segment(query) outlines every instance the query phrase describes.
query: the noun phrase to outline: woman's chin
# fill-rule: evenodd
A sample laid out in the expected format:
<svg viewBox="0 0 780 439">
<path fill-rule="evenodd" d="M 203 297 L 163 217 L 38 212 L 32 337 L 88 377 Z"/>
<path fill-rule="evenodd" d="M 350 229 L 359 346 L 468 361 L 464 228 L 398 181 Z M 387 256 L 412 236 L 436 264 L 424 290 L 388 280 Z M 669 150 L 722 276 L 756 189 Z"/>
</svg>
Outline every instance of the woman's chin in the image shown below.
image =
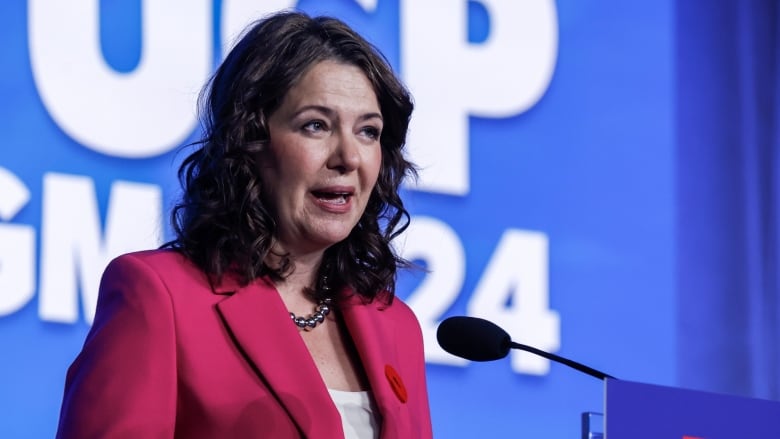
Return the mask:
<svg viewBox="0 0 780 439">
<path fill-rule="evenodd" d="M 349 236 L 351 229 L 339 228 L 330 228 L 326 229 L 322 229 L 312 230 L 307 233 L 304 239 L 305 242 L 301 242 L 300 245 L 310 247 L 312 251 L 323 251 L 336 244 L 345 240 Z"/>
<path fill-rule="evenodd" d="M 349 235 L 348 231 L 345 233 L 335 233 L 323 234 L 321 237 L 321 241 L 319 241 L 323 243 L 324 249 L 329 247 L 345 240 Z"/>
</svg>

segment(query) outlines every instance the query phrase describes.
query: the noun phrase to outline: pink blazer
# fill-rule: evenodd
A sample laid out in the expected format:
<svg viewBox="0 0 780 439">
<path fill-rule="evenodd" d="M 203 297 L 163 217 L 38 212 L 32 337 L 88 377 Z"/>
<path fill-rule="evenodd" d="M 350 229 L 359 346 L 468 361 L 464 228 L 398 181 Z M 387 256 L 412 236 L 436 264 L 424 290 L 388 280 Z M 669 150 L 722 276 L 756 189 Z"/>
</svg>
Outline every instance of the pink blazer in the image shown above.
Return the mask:
<svg viewBox="0 0 780 439">
<path fill-rule="evenodd" d="M 202 272 L 175 251 L 159 250 L 124 255 L 114 260 L 106 270 L 101 283 L 96 316 L 82 351 L 68 370 L 57 438 L 313 438 L 343 438 L 341 420 L 315 365 L 276 290 L 266 279 L 241 287 L 229 278 L 212 290 Z M 356 299 L 339 309 L 362 360 L 381 419 L 381 438 L 428 438 L 432 436 L 426 386 L 421 331 L 411 310 L 397 298 L 391 306 L 361 303 Z"/>
</svg>

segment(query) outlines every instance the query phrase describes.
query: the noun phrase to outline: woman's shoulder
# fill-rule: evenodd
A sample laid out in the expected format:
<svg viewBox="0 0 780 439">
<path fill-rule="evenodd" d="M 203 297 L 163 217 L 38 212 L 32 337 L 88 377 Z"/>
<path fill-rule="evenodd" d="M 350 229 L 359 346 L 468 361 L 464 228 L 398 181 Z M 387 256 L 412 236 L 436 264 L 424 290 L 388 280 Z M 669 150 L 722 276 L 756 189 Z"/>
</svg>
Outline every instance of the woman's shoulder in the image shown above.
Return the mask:
<svg viewBox="0 0 780 439">
<path fill-rule="evenodd" d="M 202 271 L 200 270 L 180 252 L 174 249 L 164 248 L 166 249 L 145 250 L 122 254 L 113 259 L 108 265 L 104 273 L 104 277 L 121 276 L 125 275 L 136 276 L 144 274 L 160 278 L 166 283 L 171 282 L 179 283 L 188 280 L 200 283 L 206 282 L 206 278 Z"/>
<path fill-rule="evenodd" d="M 394 296 L 392 300 L 389 304 L 379 304 L 379 308 L 386 311 L 393 312 L 406 317 L 410 316 L 414 316 L 414 312 L 400 297 Z"/>
<path fill-rule="evenodd" d="M 360 306 L 368 308 L 372 312 L 380 313 L 385 319 L 389 318 L 400 323 L 407 322 L 412 322 L 417 323 L 417 319 L 412 309 L 400 298 L 396 296 L 392 296 L 386 292 L 379 295 L 369 302 L 355 294 L 349 295 L 346 301 L 348 306 Z"/>
<path fill-rule="evenodd" d="M 186 258 L 182 253 L 175 249 L 171 248 L 163 248 L 161 249 L 155 249 L 136 251 L 122 254 L 114 258 L 111 263 L 125 263 L 132 260 L 149 264 L 182 264 L 187 262 Z"/>
<path fill-rule="evenodd" d="M 135 265 L 146 266 L 155 271 L 166 271 L 179 269 L 184 270 L 198 270 L 196 266 L 182 253 L 176 249 L 168 248 L 162 248 L 163 249 L 144 250 L 126 253 L 120 255 L 116 257 L 109 263 L 108 267 L 116 266 Z"/>
<path fill-rule="evenodd" d="M 392 303 L 388 308 L 391 312 L 395 313 L 395 317 L 401 324 L 405 324 L 414 327 L 419 333 L 420 329 L 419 321 L 413 309 L 403 300 L 395 296 Z"/>
</svg>

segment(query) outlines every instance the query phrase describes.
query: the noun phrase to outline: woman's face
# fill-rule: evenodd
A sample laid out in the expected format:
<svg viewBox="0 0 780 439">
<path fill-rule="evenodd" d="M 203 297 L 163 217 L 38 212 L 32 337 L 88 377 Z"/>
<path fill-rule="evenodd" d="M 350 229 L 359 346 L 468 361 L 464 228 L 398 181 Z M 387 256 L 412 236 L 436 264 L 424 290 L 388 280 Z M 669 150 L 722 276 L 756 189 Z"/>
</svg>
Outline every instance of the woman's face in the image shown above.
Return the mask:
<svg viewBox="0 0 780 439">
<path fill-rule="evenodd" d="M 362 216 L 377 179 L 381 164 L 380 138 L 383 122 L 377 98 L 367 77 L 358 67 L 333 61 L 322 61 L 312 67 L 286 95 L 280 106 L 268 119 L 270 142 L 260 156 L 260 174 L 264 187 L 264 199 L 270 206 L 278 224 L 277 238 L 282 251 L 298 256 L 319 252 L 347 237 Z"/>
</svg>

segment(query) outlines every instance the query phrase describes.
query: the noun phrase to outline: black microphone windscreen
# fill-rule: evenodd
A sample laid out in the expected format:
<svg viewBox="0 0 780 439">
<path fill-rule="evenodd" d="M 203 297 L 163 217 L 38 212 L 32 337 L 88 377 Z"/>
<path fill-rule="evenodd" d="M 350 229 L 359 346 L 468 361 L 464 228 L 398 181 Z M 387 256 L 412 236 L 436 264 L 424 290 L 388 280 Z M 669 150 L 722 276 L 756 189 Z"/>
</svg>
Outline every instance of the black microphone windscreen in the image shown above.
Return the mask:
<svg viewBox="0 0 780 439">
<path fill-rule="evenodd" d="M 456 316 L 445 319 L 439 326 L 437 330 L 437 339 L 440 346 L 449 353 L 473 361 L 490 361 L 504 358 L 509 352 L 511 341 L 510 336 L 500 327 L 489 321 L 474 317 Z"/>
</svg>

